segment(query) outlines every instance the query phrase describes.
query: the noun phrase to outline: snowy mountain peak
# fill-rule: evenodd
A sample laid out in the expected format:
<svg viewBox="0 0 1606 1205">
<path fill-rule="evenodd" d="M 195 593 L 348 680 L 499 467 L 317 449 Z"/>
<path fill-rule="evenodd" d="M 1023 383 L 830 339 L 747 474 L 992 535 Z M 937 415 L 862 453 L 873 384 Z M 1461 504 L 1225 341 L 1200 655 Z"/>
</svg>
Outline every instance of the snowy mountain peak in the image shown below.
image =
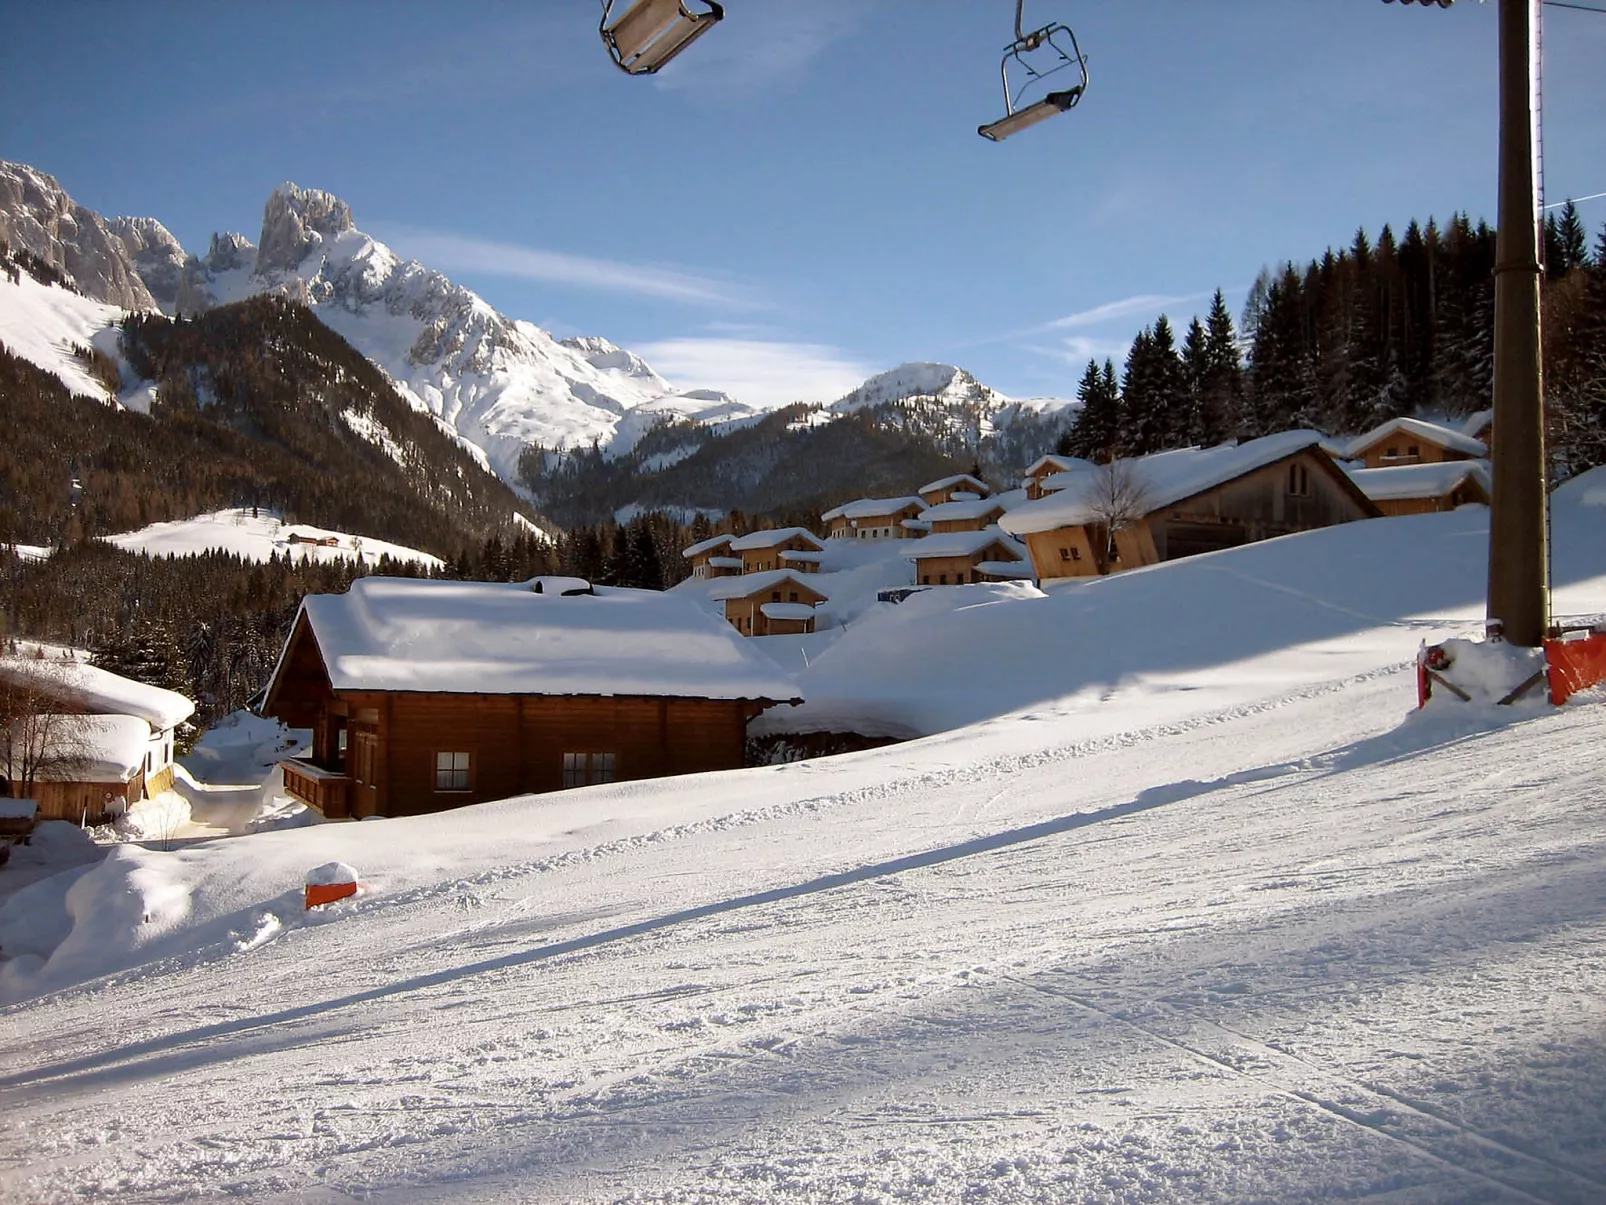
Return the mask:
<svg viewBox="0 0 1606 1205">
<path fill-rule="evenodd" d="M 966 370 L 950 364 L 926 362 L 908 362 L 874 376 L 830 406 L 834 412 L 847 413 L 867 407 L 914 397 L 930 397 L 942 402 L 971 402 L 991 408 L 1006 404 L 1009 399 L 979 382 Z"/>
<path fill-rule="evenodd" d="M 0 240 L 26 250 L 63 274 L 88 298 L 132 310 L 156 310 L 157 303 L 129 260 L 122 243 L 98 214 L 74 202 L 55 178 L 29 166 L 0 160 Z"/>
<path fill-rule="evenodd" d="M 294 271 L 310 253 L 327 238 L 335 238 L 355 228 L 351 210 L 344 201 L 327 192 L 302 189 L 288 181 L 274 190 L 266 204 L 255 269 L 258 275 Z"/>
<path fill-rule="evenodd" d="M 111 218 L 106 227 L 122 244 L 128 260 L 157 303 L 165 312 L 194 311 L 205 306 L 205 297 L 200 285 L 201 270 L 176 238 L 161 222 L 152 217 L 124 217 Z"/>
<path fill-rule="evenodd" d="M 212 233 L 208 252 L 203 263 L 208 273 L 219 273 L 238 270 L 254 264 L 257 247 L 241 233 Z"/>
<path fill-rule="evenodd" d="M 672 387 L 638 356 L 599 336 L 580 336 L 561 339 L 561 345 L 580 354 L 593 367 L 627 377 L 646 381 L 670 393 Z"/>
</svg>

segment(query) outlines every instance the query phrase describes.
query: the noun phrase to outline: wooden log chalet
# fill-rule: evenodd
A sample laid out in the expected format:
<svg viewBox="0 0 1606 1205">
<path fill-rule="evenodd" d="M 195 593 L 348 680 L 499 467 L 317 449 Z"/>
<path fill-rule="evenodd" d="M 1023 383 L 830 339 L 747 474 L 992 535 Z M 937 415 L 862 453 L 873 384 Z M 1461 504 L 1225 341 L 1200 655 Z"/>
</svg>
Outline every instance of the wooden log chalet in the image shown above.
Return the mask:
<svg viewBox="0 0 1606 1205">
<path fill-rule="evenodd" d="M 1053 454 L 1045 454 L 1026 469 L 1023 482 L 1027 498 L 1032 501 L 1042 497 L 1046 494 L 1045 483 L 1057 473 L 1085 471 L 1092 463 L 1084 459 Z"/>
<path fill-rule="evenodd" d="M 956 474 L 928 483 L 917 490 L 919 496 L 928 508 L 957 499 L 970 499 L 986 496 L 992 492 L 990 487 L 978 478 L 968 474 Z"/>
<path fill-rule="evenodd" d="M 1488 463 L 1481 460 L 1463 460 L 1351 470 L 1349 475 L 1385 517 L 1449 511 L 1468 504 L 1488 505 L 1492 486 Z"/>
<path fill-rule="evenodd" d="M 130 806 L 172 789 L 175 773 L 176 731 L 194 712 L 194 702 L 178 693 L 128 679 L 79 659 L 51 655 L 0 657 L 0 687 L 21 712 L 0 735 L 0 771 L 13 795 L 26 794 L 38 804 L 37 817 L 95 824 L 127 811 Z"/>
<path fill-rule="evenodd" d="M 1006 511 L 1006 506 L 995 497 L 945 502 L 924 510 L 918 518 L 927 524 L 932 535 L 954 532 L 967 532 L 980 531 L 994 524 Z"/>
<path fill-rule="evenodd" d="M 927 504 L 917 496 L 902 496 L 893 498 L 872 498 L 858 499 L 825 511 L 821 519 L 828 525 L 827 538 L 870 540 L 912 538 L 920 533 L 909 526 L 909 521 L 915 520 Z"/>
<path fill-rule="evenodd" d="M 539 578 L 529 583 L 481 583 L 371 577 L 357 580 L 347 594 L 306 597 L 266 691 L 262 713 L 313 733 L 311 756 L 281 762 L 286 791 L 331 818 L 412 815 L 513 796 L 615 781 L 740 767 L 748 721 L 776 702 L 801 702 L 795 686 L 773 663 L 691 599 L 653 591 L 592 587 L 579 579 Z"/>
<path fill-rule="evenodd" d="M 1025 546 L 993 525 L 980 530 L 963 530 L 931 535 L 912 544 L 903 558 L 914 562 L 917 583 L 924 586 L 969 584 L 1030 576 Z"/>
<path fill-rule="evenodd" d="M 825 544 L 809 530 L 799 527 L 755 531 L 732 540 L 729 547 L 732 556 L 741 556 L 744 574 L 767 572 L 783 568 L 794 568 L 801 572 L 814 572 L 818 567 L 818 559 L 809 557 L 799 558 L 795 562 L 785 554 L 792 553 L 818 553 L 824 550 Z"/>
<path fill-rule="evenodd" d="M 1239 444 L 1175 450 L 1057 474 L 1053 492 L 1008 512 L 999 522 L 1002 529 L 1024 539 L 1038 580 L 1092 576 L 1231 547 L 1286 534 L 1381 515 L 1378 508 L 1324 450 L 1318 432 L 1294 430 Z"/>
<path fill-rule="evenodd" d="M 704 579 L 734 575 L 742 573 L 742 561 L 740 557 L 729 555 L 729 545 L 735 537 L 727 534 L 712 537 L 694 544 L 682 550 L 682 556 L 690 562 L 691 574 L 693 578 Z"/>
<path fill-rule="evenodd" d="M 789 568 L 747 575 L 717 585 L 709 591 L 709 600 L 723 603 L 725 618 L 735 630 L 745 636 L 804 634 L 815 631 L 815 608 L 827 600 L 827 596 Z"/>
<path fill-rule="evenodd" d="M 1482 441 L 1454 428 L 1414 418 L 1397 418 L 1384 423 L 1349 442 L 1345 459 L 1363 461 L 1366 468 L 1374 468 L 1483 458 L 1488 455 L 1488 448 Z"/>
</svg>

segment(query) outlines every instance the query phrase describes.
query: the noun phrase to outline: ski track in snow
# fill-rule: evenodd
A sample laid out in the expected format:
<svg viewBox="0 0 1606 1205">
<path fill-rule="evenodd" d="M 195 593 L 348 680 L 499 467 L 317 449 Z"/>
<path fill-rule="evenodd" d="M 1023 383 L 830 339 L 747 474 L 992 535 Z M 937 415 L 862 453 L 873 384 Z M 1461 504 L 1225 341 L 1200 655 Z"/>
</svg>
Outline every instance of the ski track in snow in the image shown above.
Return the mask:
<svg viewBox="0 0 1606 1205">
<path fill-rule="evenodd" d="M 848 785 L 458 881 L 355 902 L 338 922 L 287 928 L 243 952 L 162 963 L 3 1011 L 14 1037 L 0 1087 L 0 1195 L 7 1199 L 497 1201 L 1203 1201 L 1328 1199 L 1587 1202 L 1606 1194 L 1606 1085 L 1600 1041 L 1606 934 L 1598 759 L 1553 757 L 1600 739 L 1598 707 L 1579 707 L 1490 730 L 1398 721 L 1409 701 L 1409 675 L 1393 668 L 1135 732 L 1075 742 L 1052 719 L 1030 726 L 1037 743 L 987 756 L 992 726 L 781 774 Z"/>
</svg>

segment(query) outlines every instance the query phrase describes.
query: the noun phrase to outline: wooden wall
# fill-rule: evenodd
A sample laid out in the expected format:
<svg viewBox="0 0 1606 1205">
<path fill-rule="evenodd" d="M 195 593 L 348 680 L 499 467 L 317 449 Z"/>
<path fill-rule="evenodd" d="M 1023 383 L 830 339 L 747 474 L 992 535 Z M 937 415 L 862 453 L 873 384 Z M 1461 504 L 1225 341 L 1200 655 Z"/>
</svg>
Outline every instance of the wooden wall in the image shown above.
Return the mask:
<svg viewBox="0 0 1606 1205">
<path fill-rule="evenodd" d="M 420 814 L 519 794 L 562 790 L 564 753 L 613 753 L 616 781 L 739 767 L 743 764 L 746 723 L 759 710 L 757 703 L 685 699 L 433 694 L 347 695 L 353 713 L 353 746 L 371 725 L 377 749 L 369 782 L 359 756 L 347 755 L 352 780 L 351 811 L 355 816 Z M 470 753 L 469 788 L 463 792 L 436 790 L 436 758 L 441 751 Z"/>
<path fill-rule="evenodd" d="M 1363 460 L 1366 467 L 1373 468 L 1416 463 L 1437 463 L 1470 459 L 1467 454 L 1459 451 L 1447 449 L 1420 436 L 1397 432 L 1364 449 L 1358 459 Z M 1414 447 L 1418 451 L 1413 455 L 1409 450 Z M 1388 454 L 1391 448 L 1394 452 L 1393 457 Z"/>
</svg>

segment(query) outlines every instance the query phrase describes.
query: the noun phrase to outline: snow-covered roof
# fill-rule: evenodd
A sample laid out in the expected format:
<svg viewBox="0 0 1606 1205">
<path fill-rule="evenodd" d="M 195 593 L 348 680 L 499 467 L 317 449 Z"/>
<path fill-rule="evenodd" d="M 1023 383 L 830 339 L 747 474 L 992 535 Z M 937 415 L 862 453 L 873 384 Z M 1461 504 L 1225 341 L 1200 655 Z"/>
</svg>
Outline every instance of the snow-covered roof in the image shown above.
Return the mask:
<svg viewBox="0 0 1606 1205">
<path fill-rule="evenodd" d="M 1044 454 L 1025 469 L 1025 477 L 1036 477 L 1045 473 L 1049 474 L 1080 469 L 1089 466 L 1092 462 L 1082 458 L 1049 454 Z"/>
<path fill-rule="evenodd" d="M 810 564 L 819 564 L 823 559 L 824 553 L 820 551 L 785 550 L 779 554 L 782 561 Z"/>
<path fill-rule="evenodd" d="M 707 597 L 712 601 L 724 601 L 747 598 L 756 593 L 770 591 L 787 582 L 802 586 L 823 597 L 826 593 L 813 580 L 788 567 L 721 580 L 707 592 Z"/>
<path fill-rule="evenodd" d="M 1414 418 L 1397 418 L 1382 424 L 1350 441 L 1348 448 L 1349 459 L 1357 457 L 1381 440 L 1397 434 L 1432 442 L 1444 448 L 1461 452 L 1469 456 L 1480 457 L 1487 455 L 1487 448 L 1481 441 L 1450 427 Z"/>
<path fill-rule="evenodd" d="M 931 482 L 919 487 L 918 493 L 922 495 L 947 489 L 962 484 L 974 487 L 976 492 L 980 494 L 990 493 L 990 487 L 972 475 L 963 473 L 953 475 Z"/>
<path fill-rule="evenodd" d="M 35 818 L 38 808 L 37 802 L 31 799 L 22 799 L 2 798 L 0 802 L 0 820 L 31 820 Z"/>
<path fill-rule="evenodd" d="M 0 657 L 0 676 L 12 679 L 27 677 L 39 683 L 40 689 L 54 698 L 74 701 L 88 711 L 139 717 L 151 728 L 162 729 L 171 728 L 189 718 L 195 708 L 193 701 L 178 693 L 131 680 L 80 660 L 71 660 L 50 656 L 40 659 L 25 657 Z"/>
<path fill-rule="evenodd" d="M 960 531 L 935 534 L 913 542 L 903 556 L 904 560 L 920 560 L 941 557 L 956 557 L 971 556 L 996 544 L 1024 560 L 1028 552 L 1021 543 L 1007 535 L 995 524 L 978 531 Z"/>
<path fill-rule="evenodd" d="M 785 528 L 757 531 L 732 540 L 730 547 L 732 551 L 743 551 L 770 548 L 796 538 L 812 543 L 818 549 L 824 549 L 824 543 L 808 529 L 800 527 Z"/>
<path fill-rule="evenodd" d="M 927 504 L 920 498 L 913 495 L 891 498 L 863 498 L 845 503 L 823 513 L 822 520 L 829 522 L 837 518 L 858 519 L 890 516 L 909 508 L 922 508 Z"/>
<path fill-rule="evenodd" d="M 947 521 L 962 521 L 982 518 L 1005 511 L 1004 505 L 988 497 L 966 500 L 955 500 L 942 503 L 923 511 L 919 517 L 923 522 L 932 523 Z"/>
<path fill-rule="evenodd" d="M 308 595 L 302 605 L 335 689 L 484 694 L 619 695 L 788 700 L 799 697 L 795 684 L 764 656 L 755 653 L 730 626 L 680 594 L 596 586 L 594 595 L 535 594 L 528 583 L 490 583 L 372 577 L 355 580 L 347 594 Z"/>
<path fill-rule="evenodd" d="M 1318 447 L 1324 437 L 1314 430 L 1298 430 L 1274 434 L 1240 444 L 1173 450 L 1115 462 L 1119 470 L 1129 472 L 1135 488 L 1140 489 L 1143 513 L 1152 513 L 1305 450 Z M 1008 512 L 998 523 L 1005 531 L 1020 535 L 1095 522 L 1099 518 L 1093 496 L 1108 466 L 1092 466 L 1088 469 L 1057 474 L 1047 481 L 1064 483 L 1062 488 Z"/>
<path fill-rule="evenodd" d="M 931 531 L 931 522 L 918 518 L 907 518 L 902 520 L 900 526 L 910 531 L 927 532 Z"/>
<path fill-rule="evenodd" d="M 804 621 L 814 618 L 815 610 L 813 606 L 801 603 L 777 602 L 769 602 L 761 605 L 760 609 L 763 615 L 771 620 L 786 621 Z"/>
<path fill-rule="evenodd" d="M 731 542 L 734 537 L 729 534 L 722 534 L 697 542 L 682 550 L 681 555 L 685 558 L 692 558 L 720 547 Z"/>
<path fill-rule="evenodd" d="M 34 750 L 31 758 L 36 764 L 35 776 L 38 781 L 69 782 L 127 782 L 142 768 L 150 739 L 150 724 L 143 718 L 125 714 L 76 714 L 40 717 L 32 722 L 33 741 L 43 743 L 43 750 Z M 30 721 L 18 720 L 13 723 L 14 747 L 19 747 L 29 739 L 28 730 L 21 727 Z M 0 756 L 0 767 L 6 763 Z"/>
<path fill-rule="evenodd" d="M 1468 478 L 1476 480 L 1486 494 L 1491 490 L 1491 483 L 1487 462 L 1479 459 L 1349 470 L 1349 475 L 1367 496 L 1374 501 L 1443 497 Z"/>
<path fill-rule="evenodd" d="M 1460 427 L 1461 433 L 1471 438 L 1478 438 L 1478 433 L 1493 422 L 1494 412 L 1492 408 L 1477 411 L 1465 420 Z"/>
<path fill-rule="evenodd" d="M 741 557 L 721 556 L 711 556 L 707 562 L 710 567 L 725 569 L 742 569 L 744 562 Z"/>
</svg>

